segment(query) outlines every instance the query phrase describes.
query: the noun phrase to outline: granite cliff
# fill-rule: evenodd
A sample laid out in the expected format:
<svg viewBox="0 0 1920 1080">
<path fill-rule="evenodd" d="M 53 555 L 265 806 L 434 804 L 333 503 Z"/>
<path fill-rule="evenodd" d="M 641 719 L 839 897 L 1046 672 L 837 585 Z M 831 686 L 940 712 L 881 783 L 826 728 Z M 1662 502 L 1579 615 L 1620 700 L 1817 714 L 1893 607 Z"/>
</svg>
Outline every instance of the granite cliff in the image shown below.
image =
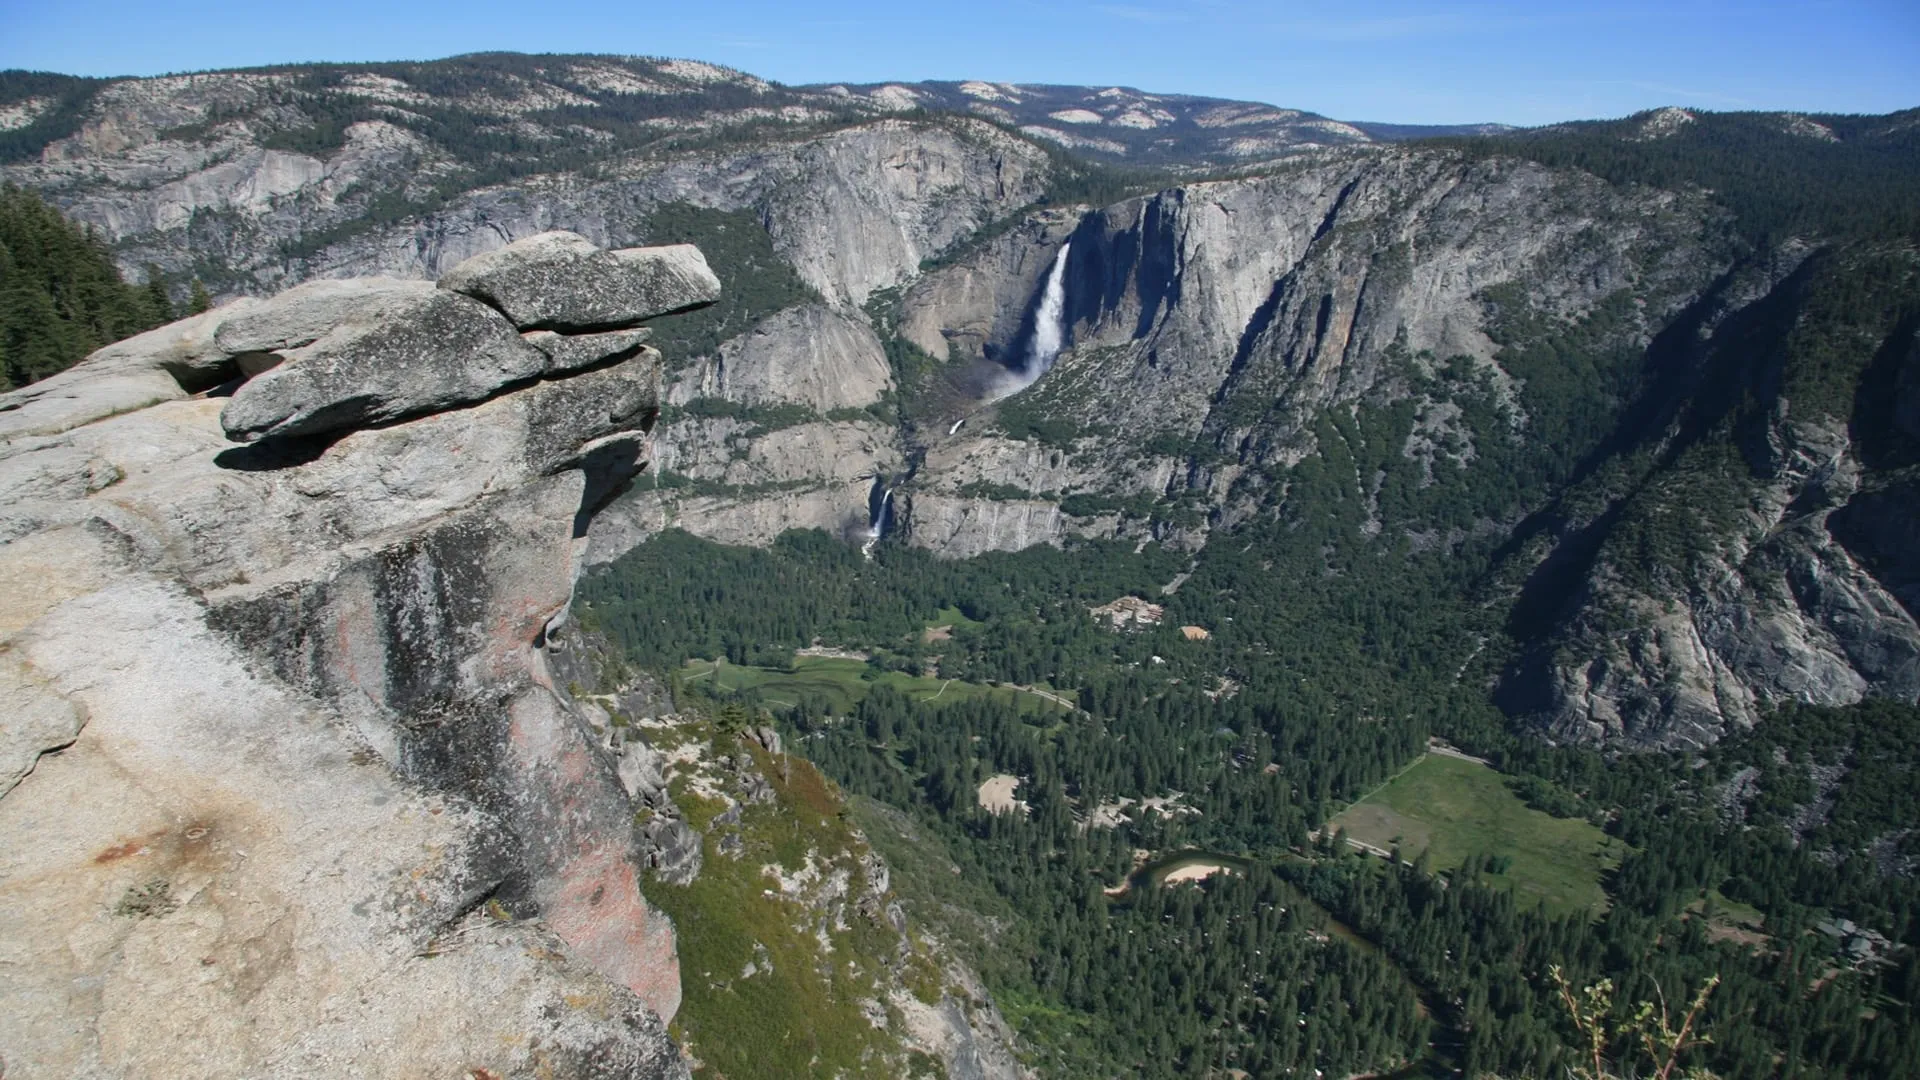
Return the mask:
<svg viewBox="0 0 1920 1080">
<path fill-rule="evenodd" d="M 1245 179 L 1181 186 L 1079 215 L 1037 215 L 906 289 L 894 314 L 901 337 L 946 368 L 1008 362 L 1031 335 L 1037 280 L 1065 244 L 1067 349 L 1031 389 L 973 413 L 933 412 L 914 431 L 915 482 L 901 494 L 901 528 L 912 541 L 955 556 L 1102 535 L 1196 547 L 1243 522 L 1357 516 L 1357 541 L 1387 552 L 1457 549 L 1476 538 L 1503 537 L 1484 602 L 1512 608 L 1504 631 L 1517 654 L 1498 678 L 1501 704 L 1557 739 L 1643 746 L 1701 745 L 1789 700 L 1841 705 L 1875 694 L 1912 702 L 1920 692 L 1920 639 L 1899 507 L 1910 493 L 1915 260 L 1908 246 L 1808 237 L 1756 251 L 1738 235 L 1731 215 L 1704 191 L 1626 186 L 1521 160 L 1396 150 L 1335 153 Z M 1342 492 L 1298 488 L 1296 465 L 1334 454 L 1353 463 Z"/>
<path fill-rule="evenodd" d="M 631 808 L 610 755 L 547 671 L 545 636 L 565 618 L 586 521 L 642 467 L 656 409 L 659 356 L 628 328 L 714 299 L 719 286 L 694 248 L 599 251 L 576 237 L 544 236 L 492 254 L 435 283 L 381 279 L 316 282 L 265 301 L 236 303 L 111 346 L 70 371 L 0 399 L 0 575 L 6 582 L 4 834 L 6 1054 L 9 1076 L 247 1075 L 300 1072 L 677 1076 L 686 1070 L 664 1030 L 681 1001 L 672 925 L 643 898 Z M 598 283 L 585 319 L 555 279 Z"/>
<path fill-rule="evenodd" d="M 8 1076 L 239 1076 L 322 1070 L 357 1075 L 684 1077 L 692 1061 L 745 1047 L 676 1044 L 666 1033 L 684 998 L 674 923 L 641 889 L 731 885 L 759 895 L 761 833 L 801 815 L 831 813 L 834 797 L 805 763 L 797 780 L 770 728 L 743 733 L 673 709 L 671 695 L 648 681 L 609 685 L 599 644 L 568 621 L 592 520 L 651 467 L 663 359 L 647 340 L 720 296 L 720 283 L 694 246 L 602 250 L 575 233 L 544 232 L 474 257 L 433 281 L 386 278 L 317 279 L 264 300 L 242 300 L 107 347 L 68 371 L 0 398 L 0 695 L 8 713 L 0 732 L 0 896 L 18 916 L 3 935 Z M 858 981 L 821 994 L 810 1015 L 848 1014 L 861 1068 L 897 1076 L 914 1052 L 956 1076 L 1020 1077 L 1010 1034 L 974 976 L 935 941 L 911 932 L 889 892 L 887 868 L 856 833 L 820 831 L 775 906 L 793 932 L 751 941 L 766 982 L 821 966 Z M 802 353 L 760 382 L 716 363 L 707 374 L 740 392 L 839 400 Z M 705 923 L 752 899 L 689 910 Z"/>
</svg>

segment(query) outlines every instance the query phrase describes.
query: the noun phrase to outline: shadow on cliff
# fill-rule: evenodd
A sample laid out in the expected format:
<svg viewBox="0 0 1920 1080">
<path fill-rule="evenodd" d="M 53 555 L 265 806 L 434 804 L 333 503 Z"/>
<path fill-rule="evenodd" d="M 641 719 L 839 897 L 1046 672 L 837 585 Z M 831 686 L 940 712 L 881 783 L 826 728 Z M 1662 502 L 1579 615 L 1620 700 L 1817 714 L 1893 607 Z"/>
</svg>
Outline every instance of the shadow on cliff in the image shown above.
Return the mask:
<svg viewBox="0 0 1920 1080">
<path fill-rule="evenodd" d="M 1523 650 L 1503 675 L 1494 700 L 1510 716 L 1532 716 L 1551 708 L 1551 642 L 1589 599 L 1589 584 L 1603 550 L 1633 501 L 1688 450 L 1719 432 L 1733 439 L 1755 478 L 1772 471 L 1766 448 L 1767 426 L 1780 390 L 1786 359 L 1780 343 L 1792 325 L 1823 255 L 1818 253 L 1804 260 L 1757 299 L 1730 312 L 1702 338 L 1715 316 L 1725 312 L 1745 266 L 1730 268 L 1652 340 L 1643 355 L 1638 388 L 1609 435 L 1577 462 L 1556 488 L 1563 493 L 1588 480 L 1607 465 L 1647 451 L 1654 456 L 1623 491 L 1610 492 L 1606 509 L 1588 521 L 1577 522 L 1559 499 L 1525 516 L 1494 554 L 1495 567 L 1509 565 L 1542 535 L 1551 537 L 1552 549 L 1527 575 L 1507 615 L 1506 632 Z"/>
</svg>

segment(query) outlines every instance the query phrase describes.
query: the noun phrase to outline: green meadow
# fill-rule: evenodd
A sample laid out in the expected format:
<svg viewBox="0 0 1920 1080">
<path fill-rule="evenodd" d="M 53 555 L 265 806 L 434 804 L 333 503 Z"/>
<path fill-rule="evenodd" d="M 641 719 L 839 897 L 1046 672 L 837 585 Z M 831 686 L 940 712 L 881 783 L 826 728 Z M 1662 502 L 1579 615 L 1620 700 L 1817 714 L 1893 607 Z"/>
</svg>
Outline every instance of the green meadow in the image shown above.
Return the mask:
<svg viewBox="0 0 1920 1080">
<path fill-rule="evenodd" d="M 1344 829 L 1351 839 L 1413 859 L 1425 851 L 1434 870 L 1455 870 L 1472 858 L 1489 855 L 1509 860 L 1501 873 L 1486 875 L 1489 882 L 1506 884 L 1523 904 L 1542 902 L 1555 915 L 1587 910 L 1598 915 L 1607 901 L 1599 881 L 1606 870 L 1617 864 L 1622 845 L 1585 820 L 1557 818 L 1526 806 L 1508 787 L 1502 774 L 1487 766 L 1452 756 L 1427 754 L 1395 778 L 1331 819 L 1329 829 Z"/>
<path fill-rule="evenodd" d="M 875 686 L 885 685 L 915 701 L 941 703 L 989 696 L 1012 702 L 1025 713 L 1057 713 L 1062 707 L 1046 697 L 1009 686 L 990 686 L 953 679 L 928 678 L 895 671 L 882 671 L 856 658 L 796 657 L 789 668 L 754 667 L 699 659 L 689 661 L 680 671 L 681 685 L 703 689 L 718 696 L 737 695 L 749 701 L 776 707 L 795 707 L 807 696 L 822 702 L 835 714 L 850 713 Z"/>
</svg>

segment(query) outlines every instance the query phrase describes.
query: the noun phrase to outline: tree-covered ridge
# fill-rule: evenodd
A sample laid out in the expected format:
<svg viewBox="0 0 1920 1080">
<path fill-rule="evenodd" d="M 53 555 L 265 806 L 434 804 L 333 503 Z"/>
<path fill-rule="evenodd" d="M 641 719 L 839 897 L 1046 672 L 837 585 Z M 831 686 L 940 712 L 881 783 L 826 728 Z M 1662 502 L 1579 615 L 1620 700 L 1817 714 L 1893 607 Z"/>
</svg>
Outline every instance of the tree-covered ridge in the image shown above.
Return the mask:
<svg viewBox="0 0 1920 1080">
<path fill-rule="evenodd" d="M 1756 242 L 1779 241 L 1797 235 L 1883 239 L 1920 237 L 1920 109 L 1880 116 L 1658 111 L 1620 120 L 1579 122 L 1489 136 L 1444 138 L 1415 144 L 1449 147 L 1473 158 L 1515 156 L 1551 166 L 1582 169 L 1615 183 L 1706 188 L 1736 212 L 1744 232 Z"/>
<path fill-rule="evenodd" d="M 144 286 L 129 285 L 121 278 L 109 248 L 90 231 L 73 225 L 34 193 L 12 185 L 0 186 L 0 363 L 8 388 L 18 387 L 66 369 L 101 346 L 172 320 L 175 314 L 165 282 L 152 270 Z"/>
<path fill-rule="evenodd" d="M 775 114 L 781 106 L 803 104 L 822 115 L 831 111 L 829 98 L 803 96 L 740 73 L 708 65 L 679 68 L 671 61 L 625 56 L 482 53 L 429 61 L 280 65 L 215 73 L 251 77 L 255 89 L 175 135 L 197 137 L 227 123 L 244 122 L 255 129 L 262 145 L 324 156 L 342 147 L 347 126 L 367 119 L 399 123 L 438 141 L 465 163 L 491 169 L 501 176 L 519 175 L 511 162 L 547 161 L 545 172 L 605 158 L 609 136 L 623 150 L 699 131 L 701 117 L 756 108 Z M 48 143 L 77 131 L 88 103 L 102 88 L 130 81 L 92 79 L 19 71 L 0 72 L 0 104 L 33 100 L 47 101 L 34 124 L 3 133 L 0 163 L 36 156 Z M 579 126 L 582 135 L 569 142 L 517 132 L 509 119 L 522 115 Z"/>
<path fill-rule="evenodd" d="M 0 111 L 17 113 L 24 122 L 0 129 L 0 166 L 34 157 L 48 144 L 73 133 L 81 124 L 87 105 L 106 81 L 51 73 L 9 70 L 0 72 Z"/>
</svg>

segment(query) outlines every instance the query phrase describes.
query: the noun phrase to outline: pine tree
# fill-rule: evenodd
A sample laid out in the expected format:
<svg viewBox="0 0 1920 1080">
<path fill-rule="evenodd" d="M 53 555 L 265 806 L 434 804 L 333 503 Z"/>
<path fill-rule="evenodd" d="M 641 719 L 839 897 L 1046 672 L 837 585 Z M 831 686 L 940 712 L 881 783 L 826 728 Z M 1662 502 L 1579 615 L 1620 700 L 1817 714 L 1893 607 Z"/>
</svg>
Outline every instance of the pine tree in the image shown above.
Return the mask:
<svg viewBox="0 0 1920 1080">
<path fill-rule="evenodd" d="M 198 315 L 212 308 L 212 300 L 202 281 L 197 277 L 192 280 L 188 309 L 189 315 Z"/>
<path fill-rule="evenodd" d="M 166 322 L 171 310 L 157 310 L 152 287 L 157 281 L 164 296 L 164 283 L 151 273 L 147 289 L 130 285 L 121 278 L 108 247 L 90 230 L 76 227 L 34 193 L 10 184 L 0 188 L 0 360 L 7 387 L 18 387 L 66 369 L 99 347 Z"/>
<path fill-rule="evenodd" d="M 148 262 L 144 268 L 145 283 L 144 288 L 150 318 L 157 325 L 172 321 L 176 317 L 164 276 L 158 266 Z"/>
</svg>

